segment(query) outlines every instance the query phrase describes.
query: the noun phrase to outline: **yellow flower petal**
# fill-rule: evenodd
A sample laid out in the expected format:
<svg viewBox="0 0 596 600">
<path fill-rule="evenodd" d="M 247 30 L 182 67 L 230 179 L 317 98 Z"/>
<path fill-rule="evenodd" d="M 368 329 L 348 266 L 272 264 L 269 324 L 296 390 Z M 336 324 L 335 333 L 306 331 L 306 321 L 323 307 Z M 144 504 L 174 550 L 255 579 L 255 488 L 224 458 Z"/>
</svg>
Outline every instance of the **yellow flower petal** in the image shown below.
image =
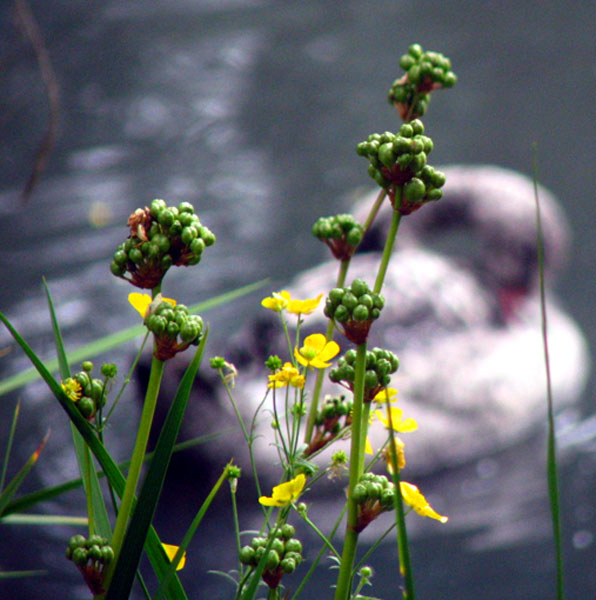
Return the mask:
<svg viewBox="0 0 596 600">
<path fill-rule="evenodd" d="M 169 302 L 172 306 L 176 306 L 177 302 L 173 299 L 164 297 L 158 293 L 154 299 L 148 294 L 133 292 L 128 295 L 129 303 L 137 310 L 143 319 L 145 319 L 150 308 L 156 306 L 163 301 Z"/>
<path fill-rule="evenodd" d="M 179 548 L 179 546 L 162 543 L 162 546 L 167 555 L 170 562 L 174 559 L 177 552 Z M 186 563 L 186 552 L 184 552 L 176 568 L 177 571 L 183 569 Z"/>
<path fill-rule="evenodd" d="M 415 512 L 416 512 L 422 516 L 432 518 L 438 520 L 442 523 L 446 523 L 449 517 L 440 515 L 431 507 L 424 496 L 415 485 L 405 482 L 400 482 L 400 488 L 403 499 L 405 503 L 413 508 Z"/>
<path fill-rule="evenodd" d="M 273 293 L 271 297 L 268 297 L 262 300 L 261 305 L 264 307 L 274 311 L 275 312 L 280 312 L 288 307 L 291 299 L 290 293 L 283 289 L 280 293 Z"/>
<path fill-rule="evenodd" d="M 383 389 L 376 394 L 373 400 L 378 403 L 384 403 L 388 402 L 391 403 L 397 400 L 398 389 L 393 388 L 389 387 Z"/>
<path fill-rule="evenodd" d="M 418 430 L 418 425 L 415 419 L 409 418 L 402 421 L 403 411 L 396 407 L 388 407 L 391 413 L 391 420 L 382 410 L 376 410 L 375 413 L 377 417 L 383 424 L 386 428 L 390 428 L 390 419 L 391 421 L 392 429 L 397 432 L 410 432 Z"/>
<path fill-rule="evenodd" d="M 272 497 L 261 496 L 259 499 L 259 503 L 266 506 L 285 506 L 295 501 L 301 494 L 306 482 L 306 476 L 303 474 L 299 474 L 298 476 L 291 480 L 274 487 L 272 491 Z"/>
<path fill-rule="evenodd" d="M 287 309 L 287 311 L 293 314 L 311 314 L 318 306 L 323 295 L 324 294 L 318 294 L 320 295 L 313 299 L 297 300 L 290 300 Z"/>
<path fill-rule="evenodd" d="M 365 445 L 365 453 L 369 455 L 371 455 L 374 453 L 371 445 L 369 437 L 367 435 Z"/>
<path fill-rule="evenodd" d="M 331 340 L 327 341 L 326 337 L 322 334 L 313 334 L 306 337 L 304 341 L 304 345 L 299 349 L 295 346 L 294 354 L 297 361 L 304 366 L 310 366 L 316 368 L 325 368 L 330 366 L 329 360 L 336 356 L 339 353 L 340 349 L 337 343 Z"/>
<path fill-rule="evenodd" d="M 73 402 L 77 402 L 81 398 L 82 394 L 82 387 L 80 383 L 73 378 L 69 377 L 61 383 L 61 387 L 69 399 Z"/>
</svg>

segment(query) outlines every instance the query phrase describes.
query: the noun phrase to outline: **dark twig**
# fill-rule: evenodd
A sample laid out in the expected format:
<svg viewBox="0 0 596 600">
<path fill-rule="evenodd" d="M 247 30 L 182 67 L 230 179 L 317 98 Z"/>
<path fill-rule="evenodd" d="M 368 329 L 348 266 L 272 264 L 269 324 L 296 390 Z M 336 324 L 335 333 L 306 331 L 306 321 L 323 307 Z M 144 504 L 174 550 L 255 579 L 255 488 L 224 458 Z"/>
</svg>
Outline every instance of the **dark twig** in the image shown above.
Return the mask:
<svg viewBox="0 0 596 600">
<path fill-rule="evenodd" d="M 37 59 L 41 76 L 45 86 L 49 105 L 49 114 L 46 132 L 42 138 L 35 155 L 32 171 L 21 194 L 20 198 L 22 203 L 27 202 L 40 177 L 46 168 L 49 157 L 55 145 L 58 134 L 60 117 L 60 87 L 40 30 L 27 0 L 15 0 L 15 13 L 17 22 L 22 34 L 30 43 Z"/>
</svg>

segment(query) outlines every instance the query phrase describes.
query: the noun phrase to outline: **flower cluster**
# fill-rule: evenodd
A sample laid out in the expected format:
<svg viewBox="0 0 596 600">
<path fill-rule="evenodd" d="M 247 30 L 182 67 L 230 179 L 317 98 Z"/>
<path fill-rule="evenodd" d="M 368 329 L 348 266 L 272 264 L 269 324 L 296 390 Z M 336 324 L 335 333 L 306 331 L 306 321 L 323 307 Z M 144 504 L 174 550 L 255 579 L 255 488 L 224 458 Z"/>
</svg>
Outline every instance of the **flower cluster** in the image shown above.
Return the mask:
<svg viewBox="0 0 596 600">
<path fill-rule="evenodd" d="M 114 558 L 114 552 L 106 539 L 96 535 L 91 535 L 88 540 L 83 536 L 79 534 L 70 538 L 66 551 L 66 557 L 73 562 L 80 570 L 91 592 L 95 595 L 104 593 L 103 587 L 104 569 Z"/>
<path fill-rule="evenodd" d="M 326 396 L 321 409 L 317 414 L 315 421 L 315 431 L 310 443 L 305 452 L 305 456 L 309 456 L 335 439 L 342 429 L 351 424 L 351 418 L 352 402 L 346 400 L 345 396 Z"/>
<path fill-rule="evenodd" d="M 107 399 L 106 394 L 108 380 L 116 376 L 116 367 L 112 364 L 106 364 L 102 366 L 101 371 L 105 379 L 94 378 L 90 376 L 93 369 L 93 364 L 89 361 L 82 362 L 82 370 L 62 382 L 61 387 L 68 397 L 74 402 L 77 409 L 87 420 L 91 421 L 95 416 L 98 409 L 103 408 Z"/>
<path fill-rule="evenodd" d="M 313 226 L 312 231 L 313 235 L 325 243 L 330 249 L 334 257 L 340 260 L 348 260 L 354 253 L 361 241 L 364 233 L 363 227 L 357 222 L 351 214 L 340 214 L 333 216 L 319 218 Z"/>
<path fill-rule="evenodd" d="M 302 543 L 294 537 L 295 529 L 292 525 L 286 523 L 280 527 L 272 538 L 258 536 L 252 539 L 251 544 L 243 547 L 240 551 L 240 560 L 243 564 L 255 567 L 267 552 L 265 566 L 262 577 L 269 587 L 273 589 L 278 587 L 283 575 L 293 573 L 298 565 L 302 562 Z"/>
<path fill-rule="evenodd" d="M 365 473 L 353 490 L 353 497 L 358 507 L 358 514 L 356 526 L 353 528 L 359 533 L 382 512 L 393 510 L 395 501 L 395 485 L 384 476 L 371 473 Z"/>
<path fill-rule="evenodd" d="M 355 279 L 349 287 L 335 288 L 330 291 L 326 301 L 324 312 L 327 317 L 334 320 L 349 340 L 356 344 L 363 344 L 367 339 L 369 330 L 373 321 L 378 319 L 385 302 L 382 296 L 371 291 L 367 283 L 360 279 Z"/>
<path fill-rule="evenodd" d="M 441 53 L 423 50 L 419 44 L 414 44 L 409 47 L 408 53 L 401 56 L 399 64 L 407 72 L 403 77 L 394 81 L 388 95 L 389 103 L 395 106 L 401 118 L 405 121 L 420 117 L 425 114 L 430 98 L 430 92 L 437 89 L 453 87 L 457 81 L 457 77 L 451 69 L 451 61 Z"/>
<path fill-rule="evenodd" d="M 366 352 L 366 369 L 364 377 L 364 402 L 370 402 L 390 383 L 390 375 L 396 372 L 399 366 L 399 360 L 393 352 L 379 348 L 374 348 Z M 355 368 L 357 355 L 356 350 L 350 349 L 339 359 L 337 367 L 330 370 L 329 375 L 330 380 L 340 384 L 353 392 L 355 377 Z"/>
<path fill-rule="evenodd" d="M 130 215 L 128 222 L 130 229 L 130 236 L 126 241 L 119 245 L 113 257 L 110 267 L 113 274 L 126 280 L 140 288 L 150 289 L 159 285 L 170 266 L 187 266 L 197 264 L 201 259 L 203 250 L 215 242 L 215 235 L 201 223 L 191 203 L 183 202 L 176 207 L 172 206 L 168 207 L 163 200 L 157 199 L 152 202 L 150 207 L 140 208 Z"/>
<path fill-rule="evenodd" d="M 417 119 L 411 122 L 403 124 L 397 134 L 386 132 L 382 134 L 375 133 L 368 136 L 367 140 L 357 145 L 357 153 L 370 161 L 368 173 L 381 187 L 386 188 L 395 209 L 404 215 L 409 214 L 427 202 L 439 200 L 442 196 L 442 187 L 445 182 L 445 175 L 427 164 L 427 155 L 433 150 L 433 141 L 425 135 L 423 123 Z M 396 206 L 395 188 L 403 186 L 403 197 Z"/>
<path fill-rule="evenodd" d="M 203 328 L 203 321 L 200 316 L 189 314 L 188 308 L 181 304 L 172 305 L 170 301 L 164 299 L 145 315 L 145 323 L 148 329 L 155 335 L 155 357 L 161 360 L 168 360 L 191 345 L 199 345 Z"/>
</svg>

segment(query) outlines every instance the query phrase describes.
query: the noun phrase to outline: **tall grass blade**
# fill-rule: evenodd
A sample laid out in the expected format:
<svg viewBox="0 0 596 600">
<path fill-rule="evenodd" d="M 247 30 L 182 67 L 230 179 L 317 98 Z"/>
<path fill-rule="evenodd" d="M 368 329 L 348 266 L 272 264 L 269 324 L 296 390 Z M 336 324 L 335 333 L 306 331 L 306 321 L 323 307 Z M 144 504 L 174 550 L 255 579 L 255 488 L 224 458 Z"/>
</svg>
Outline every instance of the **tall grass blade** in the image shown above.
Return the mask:
<svg viewBox="0 0 596 600">
<path fill-rule="evenodd" d="M 548 431 L 547 462 L 547 476 L 556 558 L 557 588 L 557 600 L 564 600 L 563 557 L 561 521 L 556 450 L 555 425 L 548 339 L 548 327 L 545 296 L 544 256 L 543 235 L 540 203 L 538 191 L 538 181 L 536 151 L 536 145 L 533 144 L 533 177 L 536 212 L 540 299 L 543 344 L 547 387 L 547 409 Z"/>
<path fill-rule="evenodd" d="M 14 411 L 8 438 L 7 443 L 4 459 L 3 458 L 2 472 L 0 476 L 0 492 L 4 489 L 4 485 L 6 480 L 6 475 L 10 456 L 14 439 L 14 435 L 20 411 L 20 399 L 16 405 Z"/>
<path fill-rule="evenodd" d="M 90 525 L 90 534 L 97 533 L 108 539 L 111 537 L 111 528 L 104 498 L 100 488 L 95 465 L 89 454 L 89 449 L 85 444 L 81 435 L 71 421 L 70 425 L 75 453 L 87 500 Z M 71 376 L 71 372 L 60 328 L 48 284 L 44 277 L 43 282 L 50 313 L 60 374 L 63 381 Z"/>
<path fill-rule="evenodd" d="M 38 460 L 39 456 L 45 445 L 49 437 L 49 431 L 45 436 L 40 444 L 33 454 L 29 458 L 18 472 L 7 485 L 0 495 L 0 516 L 2 516 L 4 510 L 22 483 Z"/>
<path fill-rule="evenodd" d="M 174 574 L 177 566 L 187 548 L 195 534 L 203 518 L 224 481 L 226 480 L 230 463 L 226 467 L 198 511 L 183 539 L 176 554 L 172 560 L 165 578 L 161 580 L 155 600 L 160 600 L 163 595 L 163 591 L 168 584 L 171 578 Z"/>
</svg>

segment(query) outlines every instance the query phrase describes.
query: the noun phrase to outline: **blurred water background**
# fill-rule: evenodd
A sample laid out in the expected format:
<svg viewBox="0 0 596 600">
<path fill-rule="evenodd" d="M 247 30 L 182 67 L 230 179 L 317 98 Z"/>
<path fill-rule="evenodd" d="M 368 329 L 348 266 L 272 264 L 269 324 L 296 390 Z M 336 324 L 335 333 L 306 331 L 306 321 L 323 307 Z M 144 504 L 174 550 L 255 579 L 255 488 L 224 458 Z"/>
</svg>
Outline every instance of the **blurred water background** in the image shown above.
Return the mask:
<svg viewBox="0 0 596 600">
<path fill-rule="evenodd" d="M 131 211 L 157 197 L 194 203 L 201 220 L 219 236 L 200 267 L 168 274 L 167 289 L 189 304 L 269 276 L 277 283 L 322 259 L 324 249 L 311 241 L 310 226 L 318 217 L 347 209 L 356 189 L 369 187 L 365 164 L 353 148 L 371 132 L 397 129 L 397 118 L 385 99 L 390 84 L 399 74 L 397 59 L 413 41 L 450 57 L 460 81 L 454 90 L 434 94 L 425 123 L 435 143 L 431 164 L 490 163 L 531 174 L 532 143 L 536 141 L 540 180 L 562 200 L 575 237 L 571 262 L 555 289 L 596 349 L 594 231 L 594 98 L 596 4 L 585 2 L 488 2 L 257 0 L 94 1 L 54 0 L 30 2 L 56 73 L 61 96 L 60 134 L 45 171 L 26 205 L 19 200 L 48 120 L 48 100 L 33 50 L 15 24 L 12 1 L 0 5 L 0 256 L 2 272 L 0 308 L 43 356 L 52 356 L 50 326 L 40 285 L 42 275 L 49 280 L 69 348 L 131 324 L 132 315 L 125 299 L 131 287 L 108 274 L 108 260 L 124 234 L 123 223 Z M 544 473 L 544 439 L 538 438 L 455 471 L 441 473 L 425 483 L 425 490 L 452 519 L 448 527 L 425 523 L 417 527 L 413 555 L 420 598 L 542 599 L 554 596 L 554 565 Z M 579 404 L 560 417 L 561 480 L 565 556 L 569 598 L 596 598 L 596 480 L 595 388 L 593 379 Z M 0 582 L 0 596 L 9 598 L 85 597 L 77 571 L 63 559 L 63 541 L 34 527 L 1 527 L 0 569 L 55 568 L 58 574 L 31 581 Z M 41 385 L 1 398 L 0 439 L 5 440 L 16 397 L 23 399 L 17 456 L 30 454 L 51 423 L 54 432 L 27 489 L 68 478 L 58 432 L 65 421 Z M 224 551 L 211 545 L 196 549 L 195 563 L 181 575 L 193 598 L 230 596 L 207 568 L 232 568 L 221 563 Z M 189 465 L 171 493 L 172 503 L 158 515 L 164 528 L 181 533 L 192 516 L 187 506 L 201 501 L 201 486 Z M 258 305 L 258 294 L 249 305 L 236 303 L 205 314 L 212 326 L 211 356 Z M 373 595 L 396 598 L 394 549 L 389 560 L 380 561 Z M 15 349 L 0 361 L 1 377 L 29 365 Z M 73 501 L 48 503 L 46 510 L 65 514 Z M 125 365 L 135 347 L 131 345 L 115 354 Z M 319 596 L 332 579 L 321 576 Z M 2 348 L 10 344 L 6 333 L 1 333 Z"/>
</svg>

